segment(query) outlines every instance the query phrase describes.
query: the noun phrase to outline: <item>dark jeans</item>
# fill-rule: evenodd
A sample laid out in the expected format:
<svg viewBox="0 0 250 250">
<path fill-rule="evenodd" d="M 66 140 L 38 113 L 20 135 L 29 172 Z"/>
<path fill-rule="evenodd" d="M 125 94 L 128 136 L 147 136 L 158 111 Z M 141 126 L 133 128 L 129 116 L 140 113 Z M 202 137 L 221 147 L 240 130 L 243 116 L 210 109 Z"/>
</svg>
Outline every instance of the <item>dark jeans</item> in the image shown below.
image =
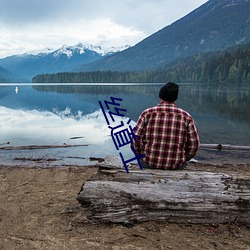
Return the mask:
<svg viewBox="0 0 250 250">
<path fill-rule="evenodd" d="M 142 168 L 151 169 L 157 169 L 153 167 L 152 167 L 147 164 L 141 159 L 139 159 L 139 160 L 141 164 Z M 186 168 L 188 164 L 186 161 L 184 164 L 183 162 L 183 165 L 178 167 L 174 169 L 166 169 L 169 170 L 181 170 L 186 169 Z"/>
</svg>

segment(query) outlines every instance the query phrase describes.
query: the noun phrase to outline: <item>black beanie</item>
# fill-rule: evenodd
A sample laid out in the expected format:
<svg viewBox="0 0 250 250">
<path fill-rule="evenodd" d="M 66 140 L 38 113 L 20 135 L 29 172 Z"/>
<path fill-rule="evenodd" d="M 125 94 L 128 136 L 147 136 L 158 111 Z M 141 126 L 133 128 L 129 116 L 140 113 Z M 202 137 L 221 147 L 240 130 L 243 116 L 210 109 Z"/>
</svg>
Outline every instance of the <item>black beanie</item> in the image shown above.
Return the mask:
<svg viewBox="0 0 250 250">
<path fill-rule="evenodd" d="M 178 93 L 179 87 L 176 83 L 170 82 L 168 82 L 168 83 L 161 87 L 160 91 L 159 92 L 159 97 L 163 100 L 168 102 L 172 102 L 176 101 L 178 97 Z"/>
</svg>

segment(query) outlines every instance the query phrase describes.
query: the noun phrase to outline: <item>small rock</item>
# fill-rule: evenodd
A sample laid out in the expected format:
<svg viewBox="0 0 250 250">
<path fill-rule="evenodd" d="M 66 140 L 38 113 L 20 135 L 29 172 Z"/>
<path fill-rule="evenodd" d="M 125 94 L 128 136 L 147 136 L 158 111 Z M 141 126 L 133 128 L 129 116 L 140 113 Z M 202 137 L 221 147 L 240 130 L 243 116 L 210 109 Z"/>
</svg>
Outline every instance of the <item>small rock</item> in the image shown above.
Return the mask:
<svg viewBox="0 0 250 250">
<path fill-rule="evenodd" d="M 129 221 L 125 221 L 121 223 L 122 225 L 123 226 L 129 228 L 131 228 L 135 226 L 135 224 L 133 222 Z"/>
</svg>

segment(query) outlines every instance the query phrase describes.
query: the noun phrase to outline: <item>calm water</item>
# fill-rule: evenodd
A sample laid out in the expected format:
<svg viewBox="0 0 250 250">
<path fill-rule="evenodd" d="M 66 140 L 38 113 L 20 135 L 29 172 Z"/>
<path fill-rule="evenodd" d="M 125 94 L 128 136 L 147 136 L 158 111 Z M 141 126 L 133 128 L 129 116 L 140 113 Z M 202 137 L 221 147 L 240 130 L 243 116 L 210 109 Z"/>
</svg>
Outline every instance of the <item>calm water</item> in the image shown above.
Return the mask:
<svg viewBox="0 0 250 250">
<path fill-rule="evenodd" d="M 0 164 L 11 165 L 28 165 L 36 164 L 32 159 L 41 159 L 39 164 L 46 166 L 71 164 L 82 165 L 89 163 L 89 157 L 105 157 L 111 155 L 119 157 L 119 151 L 123 154 L 125 160 L 133 156 L 128 145 L 122 147 L 122 151 L 116 150 L 114 143 L 110 135 L 110 130 L 98 102 L 110 101 L 110 97 L 121 98 L 120 107 L 126 110 L 124 118 L 116 116 L 114 123 L 109 124 L 113 127 L 132 119 L 130 125 L 134 126 L 135 122 L 142 111 L 147 108 L 158 103 L 158 92 L 161 85 L 122 85 L 118 84 L 108 85 L 75 85 L 8 85 L 0 84 L 0 147 L 9 146 L 32 145 L 48 145 L 79 144 L 88 146 L 54 149 L 24 150 L 0 150 Z M 236 88 L 230 87 L 226 88 L 191 84 L 181 84 L 179 98 L 176 104 L 190 113 L 195 119 L 202 143 L 209 143 L 239 145 L 245 145 L 250 146 L 250 88 Z M 202 162 L 250 162 L 250 151 L 221 151 L 201 149 L 195 159 Z M 45 161 L 49 159 L 55 159 L 55 161 Z"/>
</svg>

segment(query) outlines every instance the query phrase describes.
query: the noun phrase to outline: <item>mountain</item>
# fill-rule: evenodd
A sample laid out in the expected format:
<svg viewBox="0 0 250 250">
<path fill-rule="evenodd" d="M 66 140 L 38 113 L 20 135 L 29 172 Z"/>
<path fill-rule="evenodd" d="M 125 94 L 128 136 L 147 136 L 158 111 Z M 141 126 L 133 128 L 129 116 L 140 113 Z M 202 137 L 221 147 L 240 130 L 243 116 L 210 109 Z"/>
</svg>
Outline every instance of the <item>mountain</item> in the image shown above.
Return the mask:
<svg viewBox="0 0 250 250">
<path fill-rule="evenodd" d="M 81 83 L 119 83 L 164 83 L 168 78 L 175 82 L 210 83 L 218 83 L 220 86 L 229 84 L 237 86 L 250 84 L 250 43 L 247 44 L 239 45 L 220 51 L 197 54 L 187 58 L 177 60 L 161 68 L 155 70 L 131 72 L 105 71 L 77 72 L 68 72 L 52 74 L 43 74 L 35 76 L 32 80 L 35 83 L 70 83 L 74 82 Z"/>
<path fill-rule="evenodd" d="M 121 48 L 114 47 L 108 48 L 104 48 L 100 46 L 88 45 L 80 43 L 74 46 L 69 46 L 65 45 L 58 49 L 53 51 L 50 49 L 45 52 L 38 52 L 31 54 L 14 55 L 6 58 L 0 59 L 0 66 L 10 71 L 14 72 L 27 78 L 31 79 L 35 75 L 43 73 L 51 73 L 72 71 L 75 68 L 83 64 L 92 62 L 123 49 L 125 49 L 129 46 L 119 47 Z"/>
<path fill-rule="evenodd" d="M 7 70 L 2 67 L 0 67 L 0 82 L 3 83 L 8 83 L 15 82 L 26 81 L 26 79 Z"/>
<path fill-rule="evenodd" d="M 135 71 L 150 70 L 165 66 L 177 59 L 186 58 L 195 54 L 222 50 L 240 44 L 248 43 L 250 40 L 250 0 L 210 0 L 179 20 L 148 37 L 134 46 L 122 51 L 101 59 L 93 63 L 82 65 L 74 70 L 79 72 L 86 71 L 104 70 L 121 71 Z"/>
</svg>

